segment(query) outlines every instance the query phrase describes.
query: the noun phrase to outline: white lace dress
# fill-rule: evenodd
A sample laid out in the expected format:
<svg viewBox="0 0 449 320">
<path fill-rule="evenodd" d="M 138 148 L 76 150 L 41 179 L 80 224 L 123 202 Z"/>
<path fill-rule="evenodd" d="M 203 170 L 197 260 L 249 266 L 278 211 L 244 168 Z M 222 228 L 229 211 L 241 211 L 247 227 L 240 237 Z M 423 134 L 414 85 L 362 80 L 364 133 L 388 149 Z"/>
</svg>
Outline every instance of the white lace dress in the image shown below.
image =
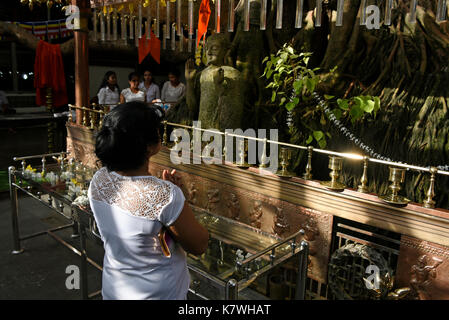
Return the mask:
<svg viewBox="0 0 449 320">
<path fill-rule="evenodd" d="M 90 203 L 105 249 L 102 280 L 102 291 L 103 299 L 134 299 L 138 300 L 147 299 L 186 299 L 190 279 L 187 267 L 185 253 L 178 243 L 171 250 L 171 258 L 164 257 L 157 235 L 163 226 L 169 226 L 175 222 L 184 206 L 185 198 L 180 188 L 168 181 L 162 180 L 152 176 L 142 176 L 126 177 L 110 171 L 102 167 L 93 177 L 88 191 Z"/>
</svg>

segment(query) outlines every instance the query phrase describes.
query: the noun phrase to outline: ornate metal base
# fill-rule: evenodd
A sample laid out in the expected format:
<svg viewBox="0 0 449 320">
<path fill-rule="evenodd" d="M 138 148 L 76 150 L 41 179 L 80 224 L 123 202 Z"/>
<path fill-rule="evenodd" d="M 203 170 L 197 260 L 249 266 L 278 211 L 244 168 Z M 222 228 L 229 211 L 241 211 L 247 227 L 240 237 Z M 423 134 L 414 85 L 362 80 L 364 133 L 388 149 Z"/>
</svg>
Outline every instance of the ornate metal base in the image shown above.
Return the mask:
<svg viewBox="0 0 449 320">
<path fill-rule="evenodd" d="M 284 178 L 290 178 L 295 176 L 295 174 L 287 170 L 278 170 L 276 173 L 277 176 Z"/>
<path fill-rule="evenodd" d="M 326 182 L 321 182 L 319 183 L 328 189 L 335 191 L 343 191 L 346 187 L 347 186 L 343 184 L 338 182 L 328 181 L 324 181 Z"/>
<path fill-rule="evenodd" d="M 382 200 L 390 204 L 403 205 L 407 205 L 410 201 L 410 200 L 404 197 L 399 195 L 395 196 L 392 194 L 387 194 L 389 195 L 380 196 L 378 197 Z"/>
<path fill-rule="evenodd" d="M 251 165 L 245 162 L 243 163 L 236 163 L 236 165 L 237 167 L 245 169 L 251 167 Z"/>
<path fill-rule="evenodd" d="M 362 185 L 359 185 L 357 191 L 363 193 L 368 193 L 369 191 L 367 187 Z"/>
</svg>

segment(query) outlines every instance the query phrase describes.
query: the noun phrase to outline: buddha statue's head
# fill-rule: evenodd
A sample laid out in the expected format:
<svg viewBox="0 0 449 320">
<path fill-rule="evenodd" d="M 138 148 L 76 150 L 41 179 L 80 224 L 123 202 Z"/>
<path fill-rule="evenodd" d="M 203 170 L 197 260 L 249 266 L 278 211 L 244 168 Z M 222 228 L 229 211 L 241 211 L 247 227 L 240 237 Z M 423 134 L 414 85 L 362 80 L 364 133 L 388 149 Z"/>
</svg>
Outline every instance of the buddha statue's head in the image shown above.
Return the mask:
<svg viewBox="0 0 449 320">
<path fill-rule="evenodd" d="M 216 33 L 207 38 L 206 45 L 206 51 L 207 65 L 223 66 L 225 63 L 225 57 L 230 47 L 230 43 L 226 35 L 221 33 Z"/>
</svg>

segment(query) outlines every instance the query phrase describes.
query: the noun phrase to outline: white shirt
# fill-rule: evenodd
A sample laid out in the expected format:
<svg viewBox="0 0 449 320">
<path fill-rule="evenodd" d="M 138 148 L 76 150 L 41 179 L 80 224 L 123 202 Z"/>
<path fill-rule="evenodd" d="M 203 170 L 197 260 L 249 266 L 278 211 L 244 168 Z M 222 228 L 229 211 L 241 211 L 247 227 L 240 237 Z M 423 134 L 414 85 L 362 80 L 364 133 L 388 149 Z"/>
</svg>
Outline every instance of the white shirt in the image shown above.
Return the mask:
<svg viewBox="0 0 449 320">
<path fill-rule="evenodd" d="M 185 90 L 185 86 L 183 83 L 179 83 L 177 87 L 173 87 L 170 82 L 171 81 L 168 81 L 164 83 L 161 96 L 161 100 L 165 102 L 176 102 L 180 100 L 185 94 L 186 88 Z"/>
<path fill-rule="evenodd" d="M 173 243 L 170 249 L 171 258 L 164 257 L 157 235 L 163 226 L 170 226 L 177 220 L 184 206 L 185 198 L 180 188 L 168 181 L 162 180 L 152 176 L 140 176 L 128 177 L 122 176 L 115 172 L 110 172 L 105 168 L 101 168 L 93 177 L 88 192 L 89 200 L 105 249 L 102 280 L 102 294 L 104 300 L 127 299 L 139 300 L 148 299 L 162 299 L 169 300 L 186 298 L 190 282 L 185 253 L 179 244 Z"/>
<path fill-rule="evenodd" d="M 9 104 L 8 100 L 4 91 L 0 91 L 0 107 L 4 104 Z"/>
<path fill-rule="evenodd" d="M 118 88 L 116 86 L 113 91 L 107 86 L 102 88 L 101 88 L 97 95 L 98 97 L 99 104 L 104 105 L 112 105 L 119 104 L 119 100 L 120 101 Z"/>
<path fill-rule="evenodd" d="M 158 85 L 157 85 L 153 83 L 147 88 L 145 86 L 144 82 L 141 82 L 139 86 L 139 89 L 145 92 L 146 92 L 146 102 L 150 103 L 154 100 L 156 99 L 160 99 L 160 91 Z"/>
<path fill-rule="evenodd" d="M 145 102 L 145 92 L 141 90 L 140 89 L 137 93 L 133 93 L 130 88 L 129 88 L 122 90 L 121 94 L 124 96 L 125 100 L 125 102 L 138 101 Z"/>
</svg>

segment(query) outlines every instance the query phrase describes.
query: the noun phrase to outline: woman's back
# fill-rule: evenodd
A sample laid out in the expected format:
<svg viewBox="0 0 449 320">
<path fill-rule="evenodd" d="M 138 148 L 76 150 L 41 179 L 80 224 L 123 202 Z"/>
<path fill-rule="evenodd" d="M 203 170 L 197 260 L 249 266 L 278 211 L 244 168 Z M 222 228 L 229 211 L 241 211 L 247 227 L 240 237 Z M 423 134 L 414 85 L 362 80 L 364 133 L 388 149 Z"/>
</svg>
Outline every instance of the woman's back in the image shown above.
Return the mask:
<svg viewBox="0 0 449 320">
<path fill-rule="evenodd" d="M 104 244 L 105 252 L 103 271 L 103 299 L 185 299 L 190 280 L 184 250 L 176 243 L 171 250 L 171 258 L 164 257 L 158 238 L 158 234 L 163 226 L 169 226 L 175 222 L 183 209 L 185 198 L 180 188 L 168 181 L 161 180 L 152 176 L 122 176 L 115 172 L 108 172 L 107 168 L 102 168 L 93 177 L 89 190 L 90 204 Z"/>
</svg>

